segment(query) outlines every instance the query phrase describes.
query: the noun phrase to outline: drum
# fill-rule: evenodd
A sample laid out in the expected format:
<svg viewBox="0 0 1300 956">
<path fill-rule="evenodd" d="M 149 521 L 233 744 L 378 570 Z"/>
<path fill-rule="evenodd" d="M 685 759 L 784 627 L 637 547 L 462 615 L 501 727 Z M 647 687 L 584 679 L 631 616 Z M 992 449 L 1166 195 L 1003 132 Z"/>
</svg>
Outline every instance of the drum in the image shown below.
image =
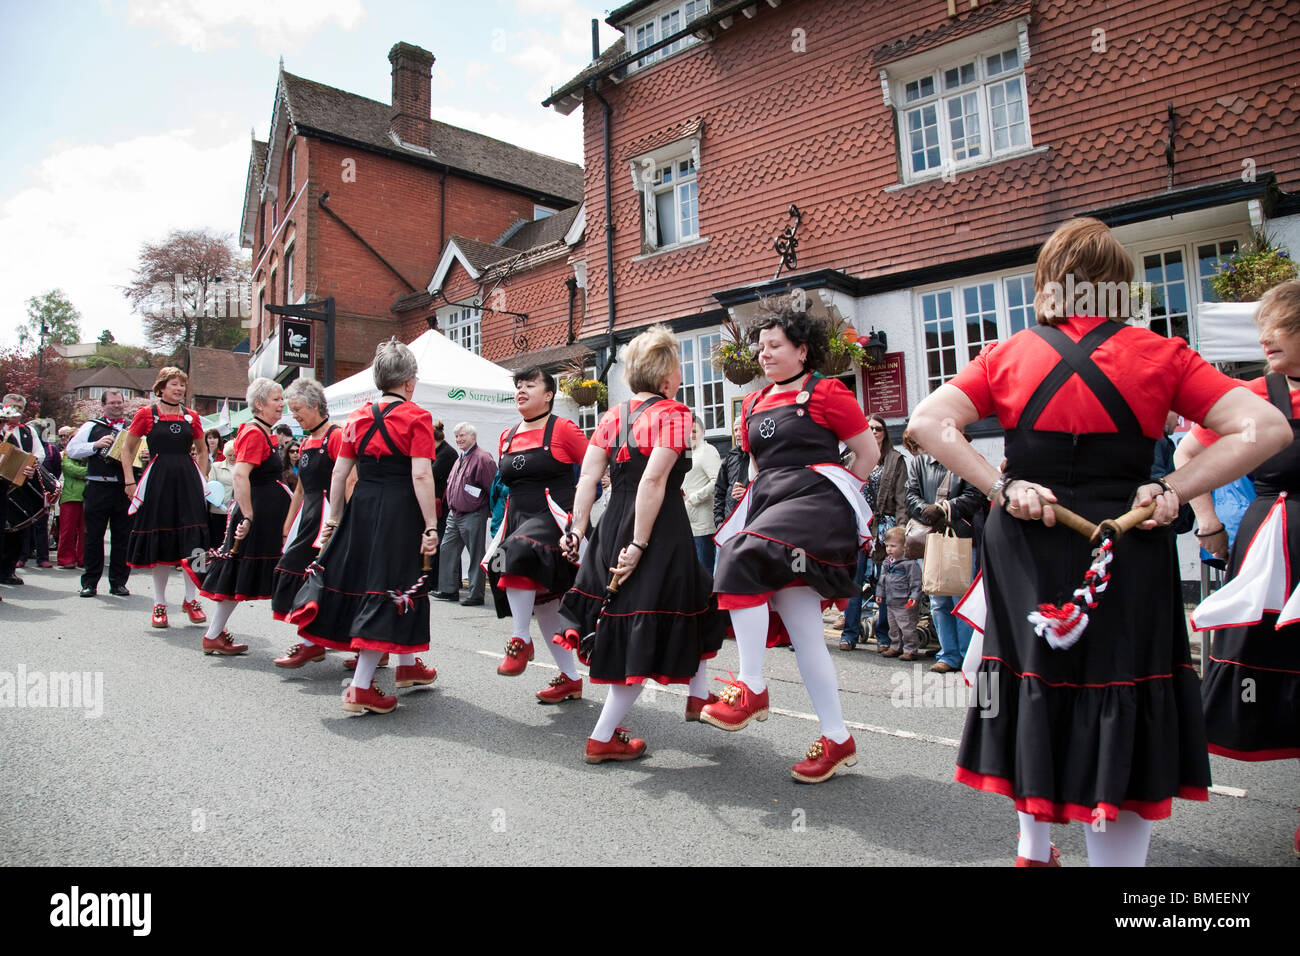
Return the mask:
<svg viewBox="0 0 1300 956">
<path fill-rule="evenodd" d="M 23 530 L 45 517 L 49 510 L 45 495 L 37 488 L 36 482 L 9 488 L 6 512 L 5 530 L 10 533 Z"/>
</svg>

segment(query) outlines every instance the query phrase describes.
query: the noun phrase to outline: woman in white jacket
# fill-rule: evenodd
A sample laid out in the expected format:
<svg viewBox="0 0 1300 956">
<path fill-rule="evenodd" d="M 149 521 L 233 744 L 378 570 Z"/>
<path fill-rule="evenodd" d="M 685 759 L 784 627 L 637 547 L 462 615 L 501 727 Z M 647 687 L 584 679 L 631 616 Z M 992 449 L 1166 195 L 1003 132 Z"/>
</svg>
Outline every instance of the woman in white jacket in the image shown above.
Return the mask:
<svg viewBox="0 0 1300 956">
<path fill-rule="evenodd" d="M 711 573 L 714 569 L 716 553 L 713 537 L 716 530 L 713 512 L 714 488 L 721 465 L 721 459 L 716 449 L 704 439 L 704 428 L 697 414 L 694 418 L 690 449 L 691 467 L 683 481 L 682 490 L 685 500 L 697 554 L 702 565 Z"/>
</svg>

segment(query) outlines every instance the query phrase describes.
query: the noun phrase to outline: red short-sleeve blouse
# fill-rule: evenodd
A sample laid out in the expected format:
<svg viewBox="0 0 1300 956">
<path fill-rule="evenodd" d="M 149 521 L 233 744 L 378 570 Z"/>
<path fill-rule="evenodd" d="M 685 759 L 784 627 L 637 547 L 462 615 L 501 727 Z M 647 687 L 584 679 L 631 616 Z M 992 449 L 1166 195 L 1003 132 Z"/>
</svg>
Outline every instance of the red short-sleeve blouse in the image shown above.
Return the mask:
<svg viewBox="0 0 1300 956">
<path fill-rule="evenodd" d="M 840 441 L 846 441 L 860 434 L 868 428 L 867 419 L 856 397 L 843 383 L 835 379 L 823 379 L 816 384 L 807 403 L 808 412 L 814 422 L 832 431 Z M 799 390 L 779 392 L 767 390 L 759 400 L 746 399 L 742 408 L 741 446 L 746 452 L 750 451 L 747 420 L 749 415 L 796 402 Z"/>
<path fill-rule="evenodd" d="M 632 426 L 631 441 L 643 455 L 649 455 L 655 447 L 668 447 L 681 454 L 689 447 L 693 422 L 692 413 L 686 406 L 674 400 L 659 401 L 637 419 Z M 591 443 L 608 452 L 614 445 L 619 435 L 624 404 L 620 404 L 605 413 L 592 436 Z M 631 456 L 625 445 L 620 450 L 616 460 L 625 461 Z M 629 410 L 634 414 L 643 403 L 634 399 Z"/>
<path fill-rule="evenodd" d="M 384 416 L 383 423 L 398 453 L 409 458 L 434 458 L 436 454 L 433 432 L 433 421 L 429 412 L 412 402 L 401 402 Z M 343 427 L 343 436 L 339 446 L 339 457 L 354 459 L 363 455 L 381 456 L 393 453 L 377 428 L 363 449 L 356 447 L 369 430 L 374 419 L 372 403 L 368 403 L 352 413 Z"/>
<path fill-rule="evenodd" d="M 573 421 L 568 419 L 556 417 L 552 433 L 550 452 L 556 460 L 563 463 L 580 464 L 585 455 L 588 441 L 586 437 Z M 521 430 L 516 433 L 511 446 L 513 452 L 521 452 L 541 447 L 545 431 L 544 422 L 543 427 L 525 431 Z M 503 452 L 510 429 L 501 432 L 498 445 L 498 459 Z"/>
</svg>

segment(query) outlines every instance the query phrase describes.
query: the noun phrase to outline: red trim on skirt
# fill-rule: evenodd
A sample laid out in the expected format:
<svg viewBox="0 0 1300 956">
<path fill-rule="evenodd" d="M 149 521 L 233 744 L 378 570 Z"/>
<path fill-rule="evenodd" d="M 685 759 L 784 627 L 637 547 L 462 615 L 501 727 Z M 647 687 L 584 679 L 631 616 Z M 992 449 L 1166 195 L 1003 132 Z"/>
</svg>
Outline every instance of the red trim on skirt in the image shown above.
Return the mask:
<svg viewBox="0 0 1300 956">
<path fill-rule="evenodd" d="M 1282 668 L 1266 667 L 1237 661 L 1229 659 L 1222 659 L 1215 657 L 1211 654 L 1208 659 L 1217 663 L 1233 665 L 1247 669 L 1295 675 L 1300 675 L 1300 671 Z"/>
<path fill-rule="evenodd" d="M 1058 803 L 1039 797 L 1022 797 L 1014 795 L 1014 783 L 1006 778 L 976 773 L 958 765 L 953 779 L 976 789 L 1013 798 L 1017 811 L 1032 814 L 1039 822 L 1066 823 L 1073 821 L 1091 823 L 1102 817 L 1113 822 L 1121 811 L 1132 811 L 1148 821 L 1168 818 L 1172 811 L 1172 798 L 1155 801 L 1126 800 L 1119 806 L 1103 802 L 1092 808 L 1072 803 Z M 1208 789 L 1203 787 L 1180 786 L 1176 795 L 1180 799 L 1208 801 Z"/>
<path fill-rule="evenodd" d="M 1300 747 L 1279 748 L 1250 751 L 1245 751 L 1221 746 L 1210 742 L 1207 747 L 1209 753 L 1240 761 L 1253 762 L 1287 759 L 1300 759 Z"/>
<path fill-rule="evenodd" d="M 300 635 L 308 639 L 312 643 L 331 650 L 348 651 L 374 650 L 398 654 L 428 652 L 430 646 L 427 642 L 423 644 L 413 645 L 405 645 L 382 641 L 376 641 L 359 637 L 352 637 L 347 643 L 316 636 L 306 629 L 315 618 L 319 610 L 317 602 L 311 601 L 298 608 L 294 608 L 284 620 L 298 628 Z"/>
<path fill-rule="evenodd" d="M 498 579 L 497 584 L 498 589 L 503 590 L 512 589 L 545 593 L 546 588 L 532 579 L 519 575 L 501 574 Z"/>
<path fill-rule="evenodd" d="M 589 675 L 587 679 L 594 684 L 630 686 L 640 685 L 649 680 L 653 680 L 662 685 L 688 685 L 693 679 L 693 675 L 689 677 L 672 677 L 664 675 L 651 674 L 628 676 L 623 681 L 598 679 Z M 710 660 L 716 656 L 716 651 L 701 656 L 700 661 Z"/>
</svg>

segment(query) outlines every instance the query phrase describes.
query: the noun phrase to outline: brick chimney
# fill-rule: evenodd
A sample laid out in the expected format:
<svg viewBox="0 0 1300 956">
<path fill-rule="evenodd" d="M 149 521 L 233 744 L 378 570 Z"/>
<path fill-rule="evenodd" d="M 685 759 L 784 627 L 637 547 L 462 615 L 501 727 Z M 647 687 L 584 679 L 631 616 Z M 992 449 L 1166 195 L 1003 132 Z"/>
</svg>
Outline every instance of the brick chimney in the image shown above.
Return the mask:
<svg viewBox="0 0 1300 956">
<path fill-rule="evenodd" d="M 393 113 L 390 123 L 390 131 L 403 142 L 426 149 L 430 148 L 432 128 L 431 115 L 431 71 L 435 58 L 433 54 L 415 45 L 399 42 L 392 47 L 388 55 L 392 68 L 392 101 Z"/>
</svg>

